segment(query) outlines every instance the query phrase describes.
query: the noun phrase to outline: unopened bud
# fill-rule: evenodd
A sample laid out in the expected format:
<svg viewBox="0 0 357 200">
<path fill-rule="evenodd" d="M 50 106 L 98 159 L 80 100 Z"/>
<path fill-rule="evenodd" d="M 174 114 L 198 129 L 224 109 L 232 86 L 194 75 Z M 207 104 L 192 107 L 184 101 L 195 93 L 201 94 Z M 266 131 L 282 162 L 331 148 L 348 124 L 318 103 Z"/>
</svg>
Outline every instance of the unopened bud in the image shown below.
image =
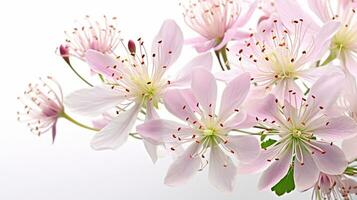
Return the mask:
<svg viewBox="0 0 357 200">
<path fill-rule="evenodd" d="M 128 42 L 128 46 L 129 52 L 132 54 L 130 55 L 135 55 L 136 51 L 136 46 L 134 41 L 133 40 L 129 40 Z"/>
<path fill-rule="evenodd" d="M 61 56 L 65 61 L 67 64 L 70 64 L 69 55 L 69 50 L 67 46 L 61 45 L 60 44 L 59 51 L 59 52 Z"/>
</svg>

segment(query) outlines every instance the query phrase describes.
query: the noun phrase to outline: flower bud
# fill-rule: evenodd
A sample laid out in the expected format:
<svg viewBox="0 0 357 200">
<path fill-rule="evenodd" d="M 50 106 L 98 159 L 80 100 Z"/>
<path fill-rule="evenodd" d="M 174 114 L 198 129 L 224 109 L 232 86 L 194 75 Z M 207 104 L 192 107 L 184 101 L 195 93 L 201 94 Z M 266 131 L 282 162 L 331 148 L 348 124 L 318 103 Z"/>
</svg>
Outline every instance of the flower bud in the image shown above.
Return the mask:
<svg viewBox="0 0 357 200">
<path fill-rule="evenodd" d="M 61 45 L 60 44 L 59 51 L 59 52 L 61 56 L 65 61 L 67 64 L 70 64 L 69 55 L 69 50 L 67 46 Z"/>
<path fill-rule="evenodd" d="M 136 46 L 134 41 L 133 40 L 129 40 L 128 42 L 128 46 L 129 52 L 132 54 L 130 55 L 135 55 L 136 50 Z"/>
</svg>

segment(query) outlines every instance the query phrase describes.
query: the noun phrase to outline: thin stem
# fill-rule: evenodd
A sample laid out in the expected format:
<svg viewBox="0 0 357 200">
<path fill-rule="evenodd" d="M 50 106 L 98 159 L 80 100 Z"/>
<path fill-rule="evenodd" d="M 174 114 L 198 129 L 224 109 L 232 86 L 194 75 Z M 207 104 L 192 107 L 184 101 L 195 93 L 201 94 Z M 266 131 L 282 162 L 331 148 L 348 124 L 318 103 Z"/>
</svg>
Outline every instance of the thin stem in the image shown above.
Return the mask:
<svg viewBox="0 0 357 200">
<path fill-rule="evenodd" d="M 241 132 L 239 133 L 244 133 L 252 135 L 260 135 L 260 136 L 263 134 L 259 133 L 258 133 L 247 131 L 237 129 L 233 129 L 232 131 Z"/>
<path fill-rule="evenodd" d="M 137 136 L 139 134 L 135 133 L 129 133 L 130 136 L 136 139 L 142 140 L 144 138 Z"/>
<path fill-rule="evenodd" d="M 69 62 L 66 62 L 73 72 L 84 82 L 91 87 L 92 87 L 94 86 L 90 83 L 79 74 Z"/>
<path fill-rule="evenodd" d="M 99 129 L 93 128 L 83 124 L 79 122 L 64 112 L 60 115 L 60 116 L 66 119 L 74 124 L 75 124 L 83 128 L 94 131 L 99 131 Z"/>
<path fill-rule="evenodd" d="M 230 70 L 229 60 L 228 59 L 226 46 L 225 46 L 219 51 L 223 59 L 225 65 L 228 71 L 229 70 Z"/>
<path fill-rule="evenodd" d="M 98 74 L 99 77 L 102 82 L 105 83 L 105 80 L 102 74 Z"/>
<path fill-rule="evenodd" d="M 225 69 L 222 63 L 220 58 L 220 54 L 219 51 L 215 51 L 215 54 L 218 60 L 221 67 L 222 71 L 225 71 Z"/>
</svg>

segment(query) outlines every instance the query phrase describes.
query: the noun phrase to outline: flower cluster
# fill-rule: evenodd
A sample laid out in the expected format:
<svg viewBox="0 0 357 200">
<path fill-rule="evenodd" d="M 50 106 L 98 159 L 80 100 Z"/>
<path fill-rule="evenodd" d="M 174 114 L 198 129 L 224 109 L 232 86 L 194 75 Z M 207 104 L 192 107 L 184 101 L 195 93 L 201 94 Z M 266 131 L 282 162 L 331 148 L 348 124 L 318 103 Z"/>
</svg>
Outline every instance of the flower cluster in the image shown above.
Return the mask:
<svg viewBox="0 0 357 200">
<path fill-rule="evenodd" d="M 199 37 L 186 40 L 183 33 L 174 20 L 165 20 L 151 44 L 151 49 L 147 49 L 142 38 L 134 40 L 122 38 L 115 17 L 107 17 L 94 21 L 88 15 L 80 26 L 66 33 L 65 41 L 57 47 L 59 54 L 75 75 L 82 80 L 86 87 L 63 96 L 60 84 L 51 77 L 43 78 L 36 84 L 29 84 L 23 96 L 18 98 L 24 106 L 18 113 L 19 121 L 26 122 L 32 132 L 39 136 L 51 130 L 55 142 L 57 121 L 61 118 L 94 132 L 90 146 L 96 150 L 115 150 L 124 144 L 130 137 L 142 141 L 149 156 L 154 163 L 159 159 L 161 151 L 166 151 L 174 160 L 165 177 L 165 184 L 175 187 L 186 182 L 197 173 L 208 168 L 209 182 L 220 191 L 232 192 L 238 175 L 262 172 L 258 185 L 259 190 L 270 189 L 280 196 L 295 190 L 302 192 L 311 191 L 313 200 L 353 199 L 357 192 L 357 72 L 357 31 L 356 2 L 352 0 L 307 0 L 311 13 L 294 0 L 194 0 L 182 3 L 184 20 L 189 27 L 198 33 Z M 176 63 L 183 51 L 184 44 L 192 45 L 198 53 L 182 67 Z M 88 68 L 92 76 L 86 78 L 76 70 L 77 60 Z M 93 121 L 92 125 L 85 125 L 67 114 L 74 113 Z M 217 64 L 213 59 L 212 53 L 217 57 Z"/>
</svg>

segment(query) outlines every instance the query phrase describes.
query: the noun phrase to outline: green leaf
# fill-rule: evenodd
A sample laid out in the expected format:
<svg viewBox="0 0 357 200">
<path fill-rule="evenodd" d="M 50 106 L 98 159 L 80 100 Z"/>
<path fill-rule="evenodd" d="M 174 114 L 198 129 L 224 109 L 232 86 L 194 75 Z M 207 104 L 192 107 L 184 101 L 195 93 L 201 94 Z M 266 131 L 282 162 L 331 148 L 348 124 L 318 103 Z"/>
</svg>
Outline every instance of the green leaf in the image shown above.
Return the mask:
<svg viewBox="0 0 357 200">
<path fill-rule="evenodd" d="M 272 145 L 276 143 L 277 141 L 273 139 L 269 139 L 261 143 L 261 148 L 265 149 Z"/>
<path fill-rule="evenodd" d="M 276 195 L 281 196 L 287 193 L 289 193 L 295 189 L 294 176 L 293 177 L 294 172 L 293 167 L 290 167 L 290 168 L 286 176 L 282 179 L 274 186 L 271 189 Z"/>
</svg>

